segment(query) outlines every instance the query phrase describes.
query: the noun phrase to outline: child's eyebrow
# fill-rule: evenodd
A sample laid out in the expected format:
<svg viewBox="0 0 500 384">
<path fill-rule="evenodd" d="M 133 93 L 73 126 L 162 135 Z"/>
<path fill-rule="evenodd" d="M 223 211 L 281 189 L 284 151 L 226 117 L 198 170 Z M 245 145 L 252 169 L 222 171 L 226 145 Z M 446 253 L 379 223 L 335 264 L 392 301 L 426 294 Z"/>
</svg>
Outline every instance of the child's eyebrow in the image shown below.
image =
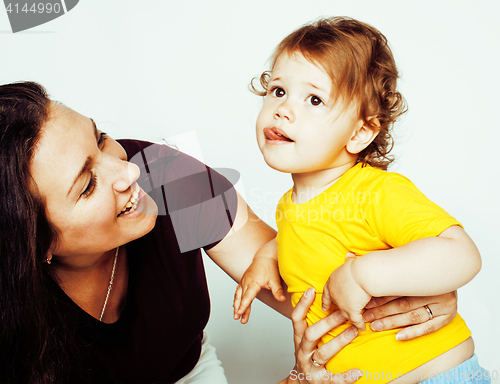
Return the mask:
<svg viewBox="0 0 500 384">
<path fill-rule="evenodd" d="M 314 83 L 306 82 L 304 83 L 308 85 L 309 85 L 318 90 L 326 93 L 326 90 L 313 84 Z"/>
</svg>

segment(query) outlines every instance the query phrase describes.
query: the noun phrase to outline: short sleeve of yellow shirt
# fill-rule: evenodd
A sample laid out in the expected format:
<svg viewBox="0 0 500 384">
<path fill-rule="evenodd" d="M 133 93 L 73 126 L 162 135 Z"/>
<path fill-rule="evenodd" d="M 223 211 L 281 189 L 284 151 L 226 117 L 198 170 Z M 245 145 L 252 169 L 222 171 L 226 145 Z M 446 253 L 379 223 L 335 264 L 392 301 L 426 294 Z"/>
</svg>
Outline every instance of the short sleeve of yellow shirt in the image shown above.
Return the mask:
<svg viewBox="0 0 500 384">
<path fill-rule="evenodd" d="M 387 172 L 385 177 L 378 179 L 372 187 L 365 186 L 371 193 L 371 198 L 376 200 L 374 204 L 369 204 L 366 208 L 366 222 L 375 232 L 378 238 L 391 247 L 399 247 L 415 240 L 427 237 L 437 236 L 452 225 L 462 225 L 443 209 L 428 199 L 423 193 L 418 190 L 410 180 L 400 174 Z M 373 170 L 377 173 L 384 171 Z"/>
</svg>

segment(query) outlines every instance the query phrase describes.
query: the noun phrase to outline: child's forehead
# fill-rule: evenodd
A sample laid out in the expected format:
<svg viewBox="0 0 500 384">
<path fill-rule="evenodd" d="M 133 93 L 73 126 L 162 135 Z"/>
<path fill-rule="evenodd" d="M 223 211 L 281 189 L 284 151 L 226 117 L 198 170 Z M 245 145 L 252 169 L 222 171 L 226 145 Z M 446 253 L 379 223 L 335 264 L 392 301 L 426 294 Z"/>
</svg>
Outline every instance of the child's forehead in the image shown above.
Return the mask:
<svg viewBox="0 0 500 384">
<path fill-rule="evenodd" d="M 313 77 L 322 77 L 322 80 L 327 80 L 331 83 L 331 77 L 322 65 L 318 62 L 309 57 L 306 57 L 301 51 L 293 51 L 291 52 L 283 52 L 275 58 L 271 73 L 271 77 L 273 77 L 281 72 L 291 68 L 296 69 L 303 69 L 304 74 L 317 75 Z"/>
<path fill-rule="evenodd" d="M 335 79 L 336 74 L 336 70 L 328 65 L 328 70 L 320 62 L 315 60 L 313 57 L 304 55 L 299 49 L 292 51 L 283 51 L 276 57 L 271 71 L 269 80 L 271 83 L 277 80 L 289 80 L 308 83 L 316 88 L 329 94 L 331 104 L 339 102 L 345 105 L 359 105 L 360 100 L 350 93 L 346 85 L 342 86 L 337 83 L 338 79 Z"/>
</svg>

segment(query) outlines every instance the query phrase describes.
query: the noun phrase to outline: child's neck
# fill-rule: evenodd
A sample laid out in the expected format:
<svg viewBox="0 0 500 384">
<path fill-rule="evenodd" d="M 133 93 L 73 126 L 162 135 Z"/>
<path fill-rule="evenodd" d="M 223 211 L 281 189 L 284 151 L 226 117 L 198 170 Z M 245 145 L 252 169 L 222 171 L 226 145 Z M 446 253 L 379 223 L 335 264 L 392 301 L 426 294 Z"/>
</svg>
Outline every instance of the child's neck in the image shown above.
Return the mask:
<svg viewBox="0 0 500 384">
<path fill-rule="evenodd" d="M 292 195 L 292 201 L 297 204 L 302 204 L 314 198 L 334 184 L 345 172 L 355 165 L 355 161 L 353 161 L 340 166 L 329 169 L 305 173 L 292 174 L 292 178 L 294 183 L 294 187 Z"/>
</svg>

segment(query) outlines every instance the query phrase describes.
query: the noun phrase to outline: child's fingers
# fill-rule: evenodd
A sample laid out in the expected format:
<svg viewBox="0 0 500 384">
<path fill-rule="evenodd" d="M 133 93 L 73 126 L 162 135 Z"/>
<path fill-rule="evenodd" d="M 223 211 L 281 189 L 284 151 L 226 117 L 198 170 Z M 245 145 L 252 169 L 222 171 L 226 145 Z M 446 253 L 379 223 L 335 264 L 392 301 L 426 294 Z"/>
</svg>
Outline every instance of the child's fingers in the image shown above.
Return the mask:
<svg viewBox="0 0 500 384">
<path fill-rule="evenodd" d="M 244 289 L 242 295 L 241 302 L 237 311 L 237 315 L 242 315 L 250 305 L 253 300 L 261 289 L 261 285 L 255 282 L 252 282 Z"/>
<path fill-rule="evenodd" d="M 245 312 L 242 316 L 241 321 L 242 324 L 246 324 L 248 322 L 251 310 L 251 305 L 249 305 Z"/>
<path fill-rule="evenodd" d="M 329 310 L 331 305 L 333 301 L 332 301 L 330 293 L 327 285 L 324 286 L 322 297 L 322 308 L 325 312 Z"/>
<path fill-rule="evenodd" d="M 235 292 L 233 304 L 234 311 L 234 315 L 233 315 L 235 320 L 238 320 L 240 316 L 238 313 L 238 310 L 240 306 L 241 302 L 242 288 L 240 284 L 238 284 Z"/>
<path fill-rule="evenodd" d="M 356 255 L 354 253 L 350 252 L 349 251 L 346 255 L 345 259 L 347 260 L 349 258 L 356 258 Z"/>
<path fill-rule="evenodd" d="M 363 319 L 362 314 L 351 314 L 349 317 L 354 326 L 356 326 L 360 331 L 364 331 L 366 328 L 365 323 Z"/>
<path fill-rule="evenodd" d="M 286 299 L 283 289 L 280 283 L 275 281 L 270 281 L 269 284 L 269 286 L 276 300 L 281 301 L 285 301 Z"/>
</svg>

